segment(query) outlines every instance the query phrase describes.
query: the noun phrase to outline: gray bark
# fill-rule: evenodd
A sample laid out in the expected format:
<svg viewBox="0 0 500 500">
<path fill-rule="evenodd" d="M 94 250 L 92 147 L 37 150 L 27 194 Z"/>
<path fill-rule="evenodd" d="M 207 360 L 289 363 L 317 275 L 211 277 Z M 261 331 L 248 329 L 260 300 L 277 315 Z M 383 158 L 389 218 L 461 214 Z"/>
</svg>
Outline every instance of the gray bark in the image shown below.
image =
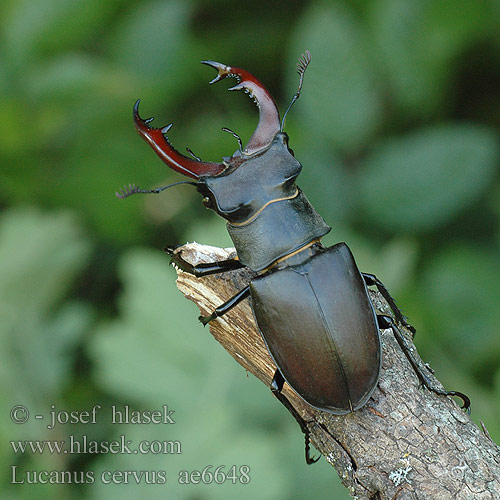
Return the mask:
<svg viewBox="0 0 500 500">
<path fill-rule="evenodd" d="M 310 425 L 312 443 L 337 471 L 343 483 L 355 499 L 415 499 L 424 500 L 467 499 L 500 499 L 500 448 L 479 430 L 466 413 L 449 397 L 438 396 L 420 386 L 419 381 L 390 330 L 382 330 L 381 334 L 382 348 L 382 369 L 379 382 L 372 397 L 362 409 L 344 416 L 336 416 L 314 409 L 301 400 L 286 384 L 283 391 L 296 409 Z M 275 370 L 275 366 L 255 325 L 249 301 L 245 300 L 225 315 L 210 322 L 210 331 L 216 339 L 240 365 L 269 386 Z M 246 285 L 251 277 L 250 271 L 244 270 L 197 278 L 178 269 L 177 285 L 187 298 L 195 302 L 203 315 L 207 315 Z M 189 243 L 179 249 L 184 259 L 193 264 L 230 258 L 231 248 L 226 250 Z M 371 297 L 377 312 L 391 315 L 390 309 L 379 293 L 370 291 Z M 411 333 L 400 327 L 408 342 L 411 346 Z M 421 361 L 412 345 L 416 359 Z M 440 383 L 431 376 L 438 387 Z"/>
</svg>

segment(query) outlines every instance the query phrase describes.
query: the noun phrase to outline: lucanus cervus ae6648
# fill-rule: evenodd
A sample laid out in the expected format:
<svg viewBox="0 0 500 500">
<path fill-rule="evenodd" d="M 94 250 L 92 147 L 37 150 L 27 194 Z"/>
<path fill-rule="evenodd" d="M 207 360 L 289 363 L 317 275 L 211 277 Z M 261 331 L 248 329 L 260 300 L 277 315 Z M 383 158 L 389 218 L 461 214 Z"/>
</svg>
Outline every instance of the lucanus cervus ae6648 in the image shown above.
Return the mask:
<svg viewBox="0 0 500 500">
<path fill-rule="evenodd" d="M 227 220 L 227 227 L 238 256 L 234 259 L 193 266 L 183 260 L 173 246 L 166 249 L 178 267 L 199 277 L 228 271 L 248 266 L 256 275 L 247 286 L 209 315 L 200 319 L 204 325 L 224 314 L 244 299 L 250 297 L 255 318 L 269 351 L 277 366 L 271 385 L 272 392 L 297 420 L 305 436 L 307 464 L 315 462 L 309 453 L 309 431 L 306 423 L 282 393 L 285 380 L 303 400 L 315 408 L 338 415 L 349 413 L 361 408 L 371 396 L 379 378 L 381 359 L 379 329 L 391 329 L 401 348 L 424 386 L 439 395 L 460 397 L 467 409 L 470 404 L 468 397 L 460 392 L 443 390 L 435 386 L 416 362 L 403 341 L 398 323 L 415 333 L 384 285 L 374 275 L 360 272 L 347 245 L 342 242 L 326 249 L 319 240 L 331 229 L 314 209 L 295 182 L 302 168 L 289 146 L 287 134 L 283 131 L 286 114 L 300 95 L 305 71 L 310 61 L 310 54 L 306 51 L 297 64 L 300 85 L 281 121 L 275 102 L 262 83 L 247 71 L 212 61 L 201 61 L 218 71 L 211 84 L 231 76 L 239 82 L 228 90 L 243 90 L 253 98 L 259 108 L 259 121 L 256 129 L 244 148 L 238 135 L 228 129 L 239 141 L 239 150 L 219 163 L 183 156 L 171 146 L 166 135 L 171 125 L 161 128 L 149 127 L 152 118 L 145 120 L 139 116 L 139 100 L 134 107 L 134 120 L 137 131 L 169 167 L 195 180 L 185 182 L 195 185 L 202 196 L 205 205 Z M 392 310 L 395 318 L 376 314 L 367 291 L 370 285 L 375 285 Z M 145 191 L 132 185 L 116 194 L 120 199 L 136 193 L 158 193 L 175 184 Z"/>
</svg>

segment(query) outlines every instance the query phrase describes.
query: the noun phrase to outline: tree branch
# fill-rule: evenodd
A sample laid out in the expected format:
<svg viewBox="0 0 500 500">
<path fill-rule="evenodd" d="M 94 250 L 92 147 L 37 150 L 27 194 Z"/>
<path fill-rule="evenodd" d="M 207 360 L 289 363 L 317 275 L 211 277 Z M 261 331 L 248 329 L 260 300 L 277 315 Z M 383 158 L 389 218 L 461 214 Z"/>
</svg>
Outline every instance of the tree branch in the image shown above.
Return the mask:
<svg viewBox="0 0 500 500">
<path fill-rule="evenodd" d="M 420 387 L 418 379 L 396 341 L 391 330 L 383 330 L 381 334 L 382 348 L 382 370 L 378 385 L 369 401 L 362 409 L 344 416 L 337 416 L 314 409 L 304 402 L 285 384 L 283 392 L 306 422 L 310 422 L 311 441 L 337 471 L 343 483 L 355 498 L 379 500 L 392 499 L 500 499 L 500 460 L 499 447 L 484 435 L 457 404 L 448 397 L 438 396 Z M 255 325 L 249 301 L 245 300 L 231 311 L 210 323 L 210 330 L 213 335 L 239 364 L 269 386 L 276 368 Z M 218 306 L 244 287 L 253 275 L 247 269 L 199 278 L 178 270 L 177 286 L 185 296 L 196 303 L 203 315 L 208 315 Z M 188 244 L 178 249 L 184 259 L 194 265 L 203 262 L 212 262 L 230 258 L 235 250 Z M 392 315 L 388 306 L 378 292 L 369 291 L 377 312 Z M 402 331 L 411 346 L 411 335 L 401 326 Z"/>
</svg>

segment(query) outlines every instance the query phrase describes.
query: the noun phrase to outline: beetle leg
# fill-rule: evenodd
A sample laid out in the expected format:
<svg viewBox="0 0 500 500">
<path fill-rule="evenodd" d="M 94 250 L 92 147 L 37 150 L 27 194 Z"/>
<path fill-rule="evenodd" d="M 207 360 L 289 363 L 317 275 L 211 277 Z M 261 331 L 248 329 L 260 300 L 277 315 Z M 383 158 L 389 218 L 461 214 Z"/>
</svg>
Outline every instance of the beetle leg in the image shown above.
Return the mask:
<svg viewBox="0 0 500 500">
<path fill-rule="evenodd" d="M 198 277 L 201 277 L 213 274 L 223 273 L 226 272 L 244 267 L 238 259 L 230 259 L 211 263 L 203 263 L 193 266 L 191 266 L 192 274 Z"/>
<path fill-rule="evenodd" d="M 236 258 L 218 261 L 210 263 L 203 263 L 195 265 L 194 266 L 182 258 L 181 254 L 175 252 L 177 246 L 166 246 L 163 251 L 172 257 L 171 263 L 172 263 L 183 271 L 193 275 L 197 277 L 201 277 L 213 274 L 221 273 L 242 268 L 243 264 Z"/>
<path fill-rule="evenodd" d="M 285 406 L 295 419 L 299 425 L 305 437 L 305 460 L 308 465 L 312 464 L 318 461 L 320 457 L 314 458 L 310 457 L 310 432 L 305 421 L 291 404 L 290 402 L 281 391 L 284 385 L 285 380 L 279 369 L 277 369 L 271 383 L 270 388 L 275 397 Z"/>
<path fill-rule="evenodd" d="M 439 395 L 448 396 L 456 396 L 462 399 L 463 403 L 462 408 L 468 412 L 470 412 L 470 401 L 469 397 L 462 393 L 457 391 L 447 391 L 436 387 L 429 378 L 422 370 L 412 354 L 411 349 L 408 345 L 406 340 L 401 333 L 390 316 L 382 315 L 377 315 L 378 325 L 380 329 L 391 329 L 401 349 L 409 361 L 422 384 L 429 390 Z"/>
<path fill-rule="evenodd" d="M 402 313 L 400 309 L 397 305 L 395 301 L 383 283 L 373 274 L 365 273 L 361 273 L 364 280 L 367 286 L 376 286 L 378 290 L 387 302 L 394 314 L 397 320 L 411 332 L 414 337 L 416 331 L 414 327 L 408 323 L 407 319 Z"/>
<path fill-rule="evenodd" d="M 243 300 L 249 295 L 251 287 L 247 286 L 241 290 L 227 301 L 216 308 L 213 313 L 208 316 L 199 316 L 199 320 L 204 326 L 214 319 L 223 315 Z"/>
</svg>

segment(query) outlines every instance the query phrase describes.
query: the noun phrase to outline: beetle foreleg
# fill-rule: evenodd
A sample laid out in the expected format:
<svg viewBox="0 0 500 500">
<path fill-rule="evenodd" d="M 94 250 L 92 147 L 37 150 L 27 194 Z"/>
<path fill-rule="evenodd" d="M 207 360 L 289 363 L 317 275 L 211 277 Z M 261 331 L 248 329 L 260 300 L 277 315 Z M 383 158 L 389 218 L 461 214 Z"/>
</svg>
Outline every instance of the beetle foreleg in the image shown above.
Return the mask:
<svg viewBox="0 0 500 500">
<path fill-rule="evenodd" d="M 198 318 L 203 325 L 207 324 L 214 319 L 221 316 L 227 312 L 248 296 L 250 292 L 249 286 L 248 285 L 227 301 L 216 308 L 212 314 L 208 316 L 200 316 Z"/>
<path fill-rule="evenodd" d="M 192 274 L 197 277 L 201 277 L 213 274 L 221 273 L 242 268 L 244 267 L 238 259 L 230 259 L 208 263 L 202 263 L 194 266 L 182 258 L 181 254 L 175 252 L 177 247 L 167 246 L 163 250 L 172 257 L 172 263 L 176 265 L 180 269 L 185 272 Z"/>
<path fill-rule="evenodd" d="M 285 380 L 281 373 L 277 368 L 271 383 L 270 388 L 275 397 L 285 406 L 295 419 L 299 425 L 305 437 L 305 458 L 307 465 L 312 464 L 318 461 L 320 457 L 314 458 L 310 457 L 310 432 L 305 421 L 298 413 L 287 398 L 281 393 Z"/>
<path fill-rule="evenodd" d="M 402 313 L 395 301 L 383 283 L 373 274 L 365 273 L 361 273 L 364 280 L 367 286 L 376 286 L 378 290 L 387 302 L 394 314 L 397 320 L 411 332 L 414 337 L 416 331 L 414 327 L 408 323 L 407 319 Z"/>
<path fill-rule="evenodd" d="M 411 349 L 408 345 L 406 340 L 401 333 L 390 316 L 382 315 L 377 315 L 378 324 L 380 329 L 391 329 L 401 349 L 409 361 L 422 384 L 429 390 L 439 395 L 448 396 L 456 396 L 462 399 L 463 403 L 462 408 L 470 412 L 470 399 L 463 393 L 456 391 L 447 391 L 436 387 L 428 377 L 422 370 L 413 356 Z"/>
</svg>

